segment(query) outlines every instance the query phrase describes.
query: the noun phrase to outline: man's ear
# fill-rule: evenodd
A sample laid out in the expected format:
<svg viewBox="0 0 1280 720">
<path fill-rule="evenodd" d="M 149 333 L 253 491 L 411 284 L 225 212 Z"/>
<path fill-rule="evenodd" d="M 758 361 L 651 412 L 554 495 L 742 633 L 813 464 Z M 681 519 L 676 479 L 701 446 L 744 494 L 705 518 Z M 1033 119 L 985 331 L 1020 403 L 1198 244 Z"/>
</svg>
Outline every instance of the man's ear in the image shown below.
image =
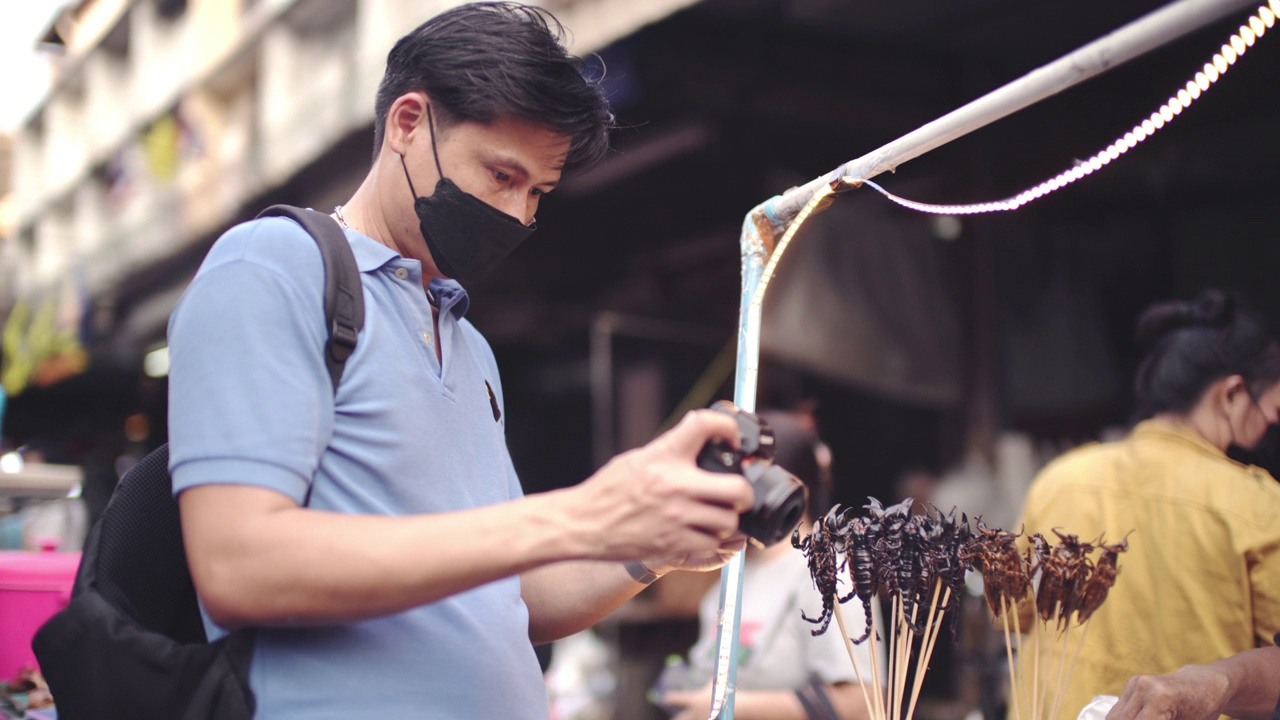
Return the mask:
<svg viewBox="0 0 1280 720">
<path fill-rule="evenodd" d="M 427 134 L 426 115 L 429 99 L 425 92 L 415 91 L 401 96 L 394 101 L 388 110 L 385 134 L 385 143 L 392 152 L 402 156 L 420 133 Z"/>
</svg>

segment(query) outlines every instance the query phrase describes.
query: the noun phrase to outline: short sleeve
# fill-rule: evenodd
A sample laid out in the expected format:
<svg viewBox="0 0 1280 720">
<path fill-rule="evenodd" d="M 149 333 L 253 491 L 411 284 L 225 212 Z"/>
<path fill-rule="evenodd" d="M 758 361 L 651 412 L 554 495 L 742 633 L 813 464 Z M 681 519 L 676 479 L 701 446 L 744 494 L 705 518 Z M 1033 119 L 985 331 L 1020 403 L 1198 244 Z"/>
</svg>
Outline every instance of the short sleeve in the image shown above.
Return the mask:
<svg viewBox="0 0 1280 720">
<path fill-rule="evenodd" d="M 234 228 L 217 241 L 171 317 L 169 327 L 170 368 L 169 389 L 170 466 L 175 494 L 194 486 L 210 484 L 247 484 L 274 490 L 302 502 L 333 428 L 333 390 L 322 355 L 326 335 L 323 318 L 323 265 L 315 242 L 297 225 L 285 219 L 259 220 Z"/>
</svg>

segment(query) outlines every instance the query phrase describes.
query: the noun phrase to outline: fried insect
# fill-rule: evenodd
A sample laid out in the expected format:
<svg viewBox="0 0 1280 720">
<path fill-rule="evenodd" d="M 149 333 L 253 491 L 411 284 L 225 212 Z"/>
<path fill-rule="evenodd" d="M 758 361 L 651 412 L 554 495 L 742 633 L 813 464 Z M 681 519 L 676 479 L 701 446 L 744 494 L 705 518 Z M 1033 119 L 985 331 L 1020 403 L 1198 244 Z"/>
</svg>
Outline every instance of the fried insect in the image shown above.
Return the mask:
<svg viewBox="0 0 1280 720">
<path fill-rule="evenodd" d="M 812 532 L 803 539 L 799 537 L 799 529 L 793 532 L 792 545 L 803 553 L 807 560 L 812 581 L 822 597 L 822 614 L 817 618 L 811 618 L 801 611 L 802 619 L 821 626 L 810 633 L 815 636 L 823 634 L 827 630 L 834 613 L 834 605 L 838 591 L 838 579 L 837 556 L 832 538 L 826 526 L 825 519 L 818 519 L 813 525 Z"/>
<path fill-rule="evenodd" d="M 972 536 L 969 526 L 967 516 L 962 513 L 958 522 L 955 516 L 956 510 L 954 507 L 948 515 L 939 517 L 935 525 L 936 540 L 931 544 L 926 552 L 927 561 L 934 576 L 951 590 L 944 612 L 950 612 L 950 628 L 953 640 L 955 639 L 960 602 L 963 595 L 966 566 L 963 556 L 964 549 Z"/>
<path fill-rule="evenodd" d="M 872 616 L 871 603 L 879 588 L 876 570 L 872 555 L 872 546 L 877 538 L 879 526 L 867 518 L 856 517 L 846 525 L 848 541 L 845 560 L 848 565 L 854 592 L 862 603 L 866 625 L 863 636 L 851 641 L 858 645 L 870 637 L 872 630 Z"/>
<path fill-rule="evenodd" d="M 964 559 L 980 571 L 983 577 L 984 591 L 988 606 L 994 617 L 999 618 L 1003 612 L 1003 605 L 1007 602 L 1016 604 L 1025 596 L 1030 587 L 1023 558 L 1016 546 L 1016 540 L 1021 534 L 1015 534 L 999 529 L 989 529 L 981 518 L 976 520 L 977 534 L 965 546 Z"/>
<path fill-rule="evenodd" d="M 1060 630 L 1066 626 L 1070 615 L 1077 610 L 1082 600 L 1081 591 L 1093 569 L 1093 563 L 1088 557 L 1094 548 L 1092 544 L 1080 542 L 1077 536 L 1054 530 L 1060 541 L 1048 556 L 1039 560 L 1040 578 L 1036 594 L 1037 611 L 1043 622 L 1056 621 Z"/>
<path fill-rule="evenodd" d="M 1084 584 L 1081 594 L 1081 600 L 1077 608 L 1077 621 L 1081 623 L 1088 621 L 1094 612 L 1098 610 L 1114 583 L 1119 572 L 1118 555 L 1128 550 L 1127 539 L 1132 530 L 1119 543 L 1107 545 L 1100 539 L 1098 543 L 1103 552 L 1088 579 Z"/>
</svg>

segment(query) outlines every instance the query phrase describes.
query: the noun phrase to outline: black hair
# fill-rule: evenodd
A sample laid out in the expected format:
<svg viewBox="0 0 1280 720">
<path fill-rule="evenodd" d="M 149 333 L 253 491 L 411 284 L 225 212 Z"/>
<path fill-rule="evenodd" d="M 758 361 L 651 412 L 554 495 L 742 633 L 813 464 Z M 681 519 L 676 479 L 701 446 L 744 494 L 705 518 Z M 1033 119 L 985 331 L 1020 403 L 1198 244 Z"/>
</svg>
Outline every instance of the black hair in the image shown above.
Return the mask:
<svg viewBox="0 0 1280 720">
<path fill-rule="evenodd" d="M 389 53 L 386 69 L 376 95 L 374 153 L 375 159 L 382 146 L 389 109 L 395 100 L 412 91 L 425 91 L 430 98 L 435 121 L 441 129 L 460 122 L 490 123 L 504 117 L 520 118 L 572 138 L 566 165 L 589 167 L 604 157 L 614 119 L 599 83 L 584 76 L 584 61 L 568 53 L 564 46 L 565 29 L 549 11 L 512 2 L 485 2 L 465 5 L 440 13 L 398 40 Z"/>
<path fill-rule="evenodd" d="M 1184 413 L 1191 410 L 1214 380 L 1240 374 L 1252 396 L 1256 398 L 1280 380 L 1280 349 L 1261 316 L 1236 296 L 1216 289 L 1207 289 L 1194 301 L 1168 301 L 1151 305 L 1139 318 L 1137 330 L 1138 342 L 1147 352 L 1138 369 L 1135 382 L 1138 416 L 1143 418 L 1164 412 Z"/>
<path fill-rule="evenodd" d="M 808 490 L 808 511 L 811 518 L 818 518 L 825 514 L 829 508 L 831 491 L 829 468 L 825 467 L 820 453 L 823 446 L 821 439 L 799 413 L 770 410 L 765 410 L 759 414 L 773 430 L 775 438 L 775 452 L 774 463 L 784 468 L 803 482 Z"/>
</svg>

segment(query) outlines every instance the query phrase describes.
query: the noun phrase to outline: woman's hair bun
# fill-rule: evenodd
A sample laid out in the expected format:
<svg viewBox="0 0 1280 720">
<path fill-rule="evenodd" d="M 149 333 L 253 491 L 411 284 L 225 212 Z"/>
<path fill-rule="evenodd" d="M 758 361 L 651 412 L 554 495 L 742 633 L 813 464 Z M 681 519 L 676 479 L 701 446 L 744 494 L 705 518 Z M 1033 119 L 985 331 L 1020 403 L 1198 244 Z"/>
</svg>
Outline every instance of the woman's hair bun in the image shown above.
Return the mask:
<svg viewBox="0 0 1280 720">
<path fill-rule="evenodd" d="M 1206 289 L 1193 301 L 1168 301 L 1153 305 L 1143 313 L 1138 322 L 1137 339 L 1142 348 L 1152 348 L 1163 336 L 1175 331 L 1192 327 L 1201 327 L 1226 330 L 1234 321 L 1237 313 L 1238 303 L 1235 297 L 1218 289 Z"/>
</svg>

